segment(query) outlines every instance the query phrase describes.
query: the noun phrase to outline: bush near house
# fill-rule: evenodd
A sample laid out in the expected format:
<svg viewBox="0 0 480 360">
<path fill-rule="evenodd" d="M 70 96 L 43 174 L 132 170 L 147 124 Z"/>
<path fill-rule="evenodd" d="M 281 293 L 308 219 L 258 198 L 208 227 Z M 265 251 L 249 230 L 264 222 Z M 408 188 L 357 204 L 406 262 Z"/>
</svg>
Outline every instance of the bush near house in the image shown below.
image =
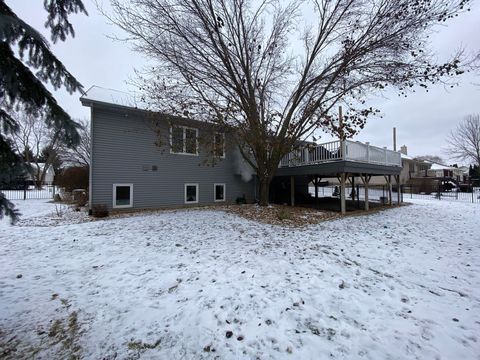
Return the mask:
<svg viewBox="0 0 480 360">
<path fill-rule="evenodd" d="M 65 191 L 70 192 L 76 189 L 88 189 L 89 183 L 89 167 L 70 167 L 61 171 L 55 178 L 55 182 L 57 186 L 65 188 Z"/>
<path fill-rule="evenodd" d="M 91 215 L 96 218 L 102 218 L 107 217 L 109 216 L 109 212 L 107 206 L 103 204 L 94 204 L 91 211 Z"/>
</svg>

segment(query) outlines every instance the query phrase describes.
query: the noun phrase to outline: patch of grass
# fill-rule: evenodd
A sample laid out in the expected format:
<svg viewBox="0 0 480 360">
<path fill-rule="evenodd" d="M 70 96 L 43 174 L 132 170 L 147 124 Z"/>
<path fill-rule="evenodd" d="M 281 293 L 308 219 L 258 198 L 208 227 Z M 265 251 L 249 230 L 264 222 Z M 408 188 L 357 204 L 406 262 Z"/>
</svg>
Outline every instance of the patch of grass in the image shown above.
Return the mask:
<svg viewBox="0 0 480 360">
<path fill-rule="evenodd" d="M 81 347 L 78 343 L 81 333 L 81 328 L 78 319 L 78 313 L 75 311 L 69 313 L 67 317 L 62 319 L 56 319 L 52 324 L 47 335 L 51 338 L 50 345 L 51 346 L 61 343 L 62 352 L 65 356 L 62 358 L 73 360 L 80 359 Z M 71 305 L 67 299 L 59 299 L 66 312 Z"/>
<path fill-rule="evenodd" d="M 58 293 L 53 293 L 50 301 L 59 301 L 60 305 L 57 311 L 60 314 L 58 318 L 50 320 L 49 325 L 37 324 L 36 337 L 31 336 L 25 337 L 20 334 L 16 334 L 15 329 L 5 332 L 0 327 L 0 359 L 10 360 L 33 359 L 61 359 L 76 360 L 82 358 L 82 349 L 78 342 L 83 333 L 78 317 L 78 311 L 68 311 L 72 304 L 66 299 L 60 299 Z"/>
<path fill-rule="evenodd" d="M 149 343 L 145 343 L 141 340 L 137 341 L 131 341 L 127 343 L 127 346 L 129 350 L 135 351 L 139 353 L 144 352 L 145 350 L 157 348 L 160 344 L 162 339 L 158 339 L 155 343 L 151 344 Z"/>
</svg>

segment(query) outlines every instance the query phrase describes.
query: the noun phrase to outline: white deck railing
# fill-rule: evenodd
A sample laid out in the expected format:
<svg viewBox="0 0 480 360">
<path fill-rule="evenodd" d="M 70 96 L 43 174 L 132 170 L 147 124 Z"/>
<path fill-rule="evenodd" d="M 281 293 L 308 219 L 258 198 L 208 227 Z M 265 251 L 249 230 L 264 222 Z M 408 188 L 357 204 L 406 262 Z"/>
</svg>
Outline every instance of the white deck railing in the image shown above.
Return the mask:
<svg viewBox="0 0 480 360">
<path fill-rule="evenodd" d="M 401 153 L 383 148 L 381 148 L 358 142 L 347 140 L 343 142 L 339 140 L 322 144 L 310 145 L 295 150 L 286 155 L 280 162 L 279 167 L 291 167 L 318 164 L 327 162 L 342 161 L 350 161 L 373 164 L 388 166 L 397 166 L 401 167 Z"/>
</svg>

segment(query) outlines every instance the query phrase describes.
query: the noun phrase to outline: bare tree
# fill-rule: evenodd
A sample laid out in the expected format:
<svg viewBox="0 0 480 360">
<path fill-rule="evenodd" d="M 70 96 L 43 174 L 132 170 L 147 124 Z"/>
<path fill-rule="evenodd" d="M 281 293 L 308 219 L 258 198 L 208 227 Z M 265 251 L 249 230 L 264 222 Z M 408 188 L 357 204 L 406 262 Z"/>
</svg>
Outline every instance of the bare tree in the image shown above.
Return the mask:
<svg viewBox="0 0 480 360">
<path fill-rule="evenodd" d="M 87 120 L 78 120 L 76 121 L 79 125 L 78 131 L 80 138 L 79 144 L 76 147 L 70 148 L 66 146 L 63 146 L 60 153 L 60 156 L 63 162 L 69 165 L 75 166 L 88 167 L 90 166 L 90 156 L 91 140 L 90 125 Z"/>
<path fill-rule="evenodd" d="M 255 170 L 260 184 L 260 205 L 267 205 L 270 182 L 283 156 L 320 128 L 342 138 L 351 136 L 364 126 L 367 117 L 379 111 L 365 105 L 366 96 L 391 85 L 404 95 L 416 86 L 424 87 L 462 73 L 460 67 L 461 51 L 445 63 L 439 65 L 428 50 L 428 37 L 434 24 L 442 23 L 464 10 L 468 0 L 438 0 L 414 2 L 409 0 L 315 0 L 295 1 L 265 0 L 111 0 L 113 15 L 106 14 L 115 23 L 127 32 L 136 49 L 159 63 L 140 77 L 141 88 L 153 109 L 210 122 L 229 129 L 234 133 L 243 157 Z M 340 103 L 345 109 L 344 123 L 340 126 L 336 110 Z"/>
<path fill-rule="evenodd" d="M 469 115 L 457 125 L 456 129 L 450 132 L 447 141 L 449 145 L 447 151 L 453 159 L 471 161 L 475 166 L 480 166 L 480 114 L 472 114 Z"/>
<path fill-rule="evenodd" d="M 48 127 L 47 123 L 39 120 L 35 115 L 20 111 L 15 114 L 18 122 L 18 131 L 11 135 L 11 140 L 14 148 L 17 153 L 22 155 L 21 157 L 25 170 L 34 182 L 36 187 L 41 187 L 48 171 L 58 159 L 58 151 L 62 144 L 60 139 L 62 134 L 57 130 Z"/>
</svg>

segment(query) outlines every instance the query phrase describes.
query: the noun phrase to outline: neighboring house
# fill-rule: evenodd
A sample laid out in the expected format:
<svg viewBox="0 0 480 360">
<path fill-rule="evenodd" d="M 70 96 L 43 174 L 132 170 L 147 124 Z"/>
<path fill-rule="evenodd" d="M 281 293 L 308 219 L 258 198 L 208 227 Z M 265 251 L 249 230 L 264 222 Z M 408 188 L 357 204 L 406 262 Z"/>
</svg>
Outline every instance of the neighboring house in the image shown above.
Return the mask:
<svg viewBox="0 0 480 360">
<path fill-rule="evenodd" d="M 254 202 L 257 198 L 257 182 L 252 170 L 243 159 L 232 136 L 206 123 L 149 111 L 127 94 L 93 86 L 80 99 L 84 106 L 91 107 L 91 156 L 89 198 L 91 207 L 101 203 L 111 209 L 140 209 L 183 206 L 195 204 L 231 203 L 244 196 L 247 202 Z M 286 195 L 287 202 L 294 206 L 296 198 L 301 199 L 309 194 L 308 187 L 312 177 L 363 177 L 368 182 L 372 176 L 391 175 L 397 179 L 400 172 L 400 153 L 352 141 L 334 141 L 326 144 L 313 145 L 293 151 L 282 159 L 271 187 L 270 200 L 284 203 Z M 341 199 L 343 213 L 345 208 L 345 198 Z"/>
<path fill-rule="evenodd" d="M 431 165 L 429 169 L 423 170 L 415 173 L 415 178 L 428 178 L 442 180 L 452 180 L 458 183 L 462 183 L 466 180 L 464 171 L 460 168 L 449 166 L 444 165 L 432 162 L 431 161 Z"/>
<path fill-rule="evenodd" d="M 402 160 L 402 171 L 400 175 L 402 185 L 403 184 L 408 184 L 412 179 L 416 177 L 415 175 L 420 172 L 428 170 L 431 166 L 431 162 L 426 161 L 424 160 L 416 159 L 408 155 L 408 150 L 406 145 L 402 145 L 400 149 Z"/>
<path fill-rule="evenodd" d="M 400 153 L 401 159 L 402 168 L 400 174 L 400 184 L 405 185 L 409 184 L 416 174 L 422 171 L 429 169 L 432 163 L 423 160 L 419 160 L 412 157 L 408 155 L 408 150 L 406 145 L 402 145 L 399 152 Z M 387 183 L 386 179 L 382 176 L 377 176 L 372 178 L 371 185 L 386 185 Z"/>
<path fill-rule="evenodd" d="M 26 172 L 25 177 L 25 181 L 29 183 L 35 184 L 37 179 L 41 176 L 40 172 L 43 172 L 46 164 L 44 163 L 39 163 L 37 164 L 33 163 L 31 164 L 27 164 L 27 166 L 30 166 L 35 175 L 34 177 L 28 172 Z M 42 185 L 52 185 L 54 181 L 55 176 L 55 172 L 53 168 L 53 166 L 49 165 L 45 173 L 45 176 Z"/>
</svg>

